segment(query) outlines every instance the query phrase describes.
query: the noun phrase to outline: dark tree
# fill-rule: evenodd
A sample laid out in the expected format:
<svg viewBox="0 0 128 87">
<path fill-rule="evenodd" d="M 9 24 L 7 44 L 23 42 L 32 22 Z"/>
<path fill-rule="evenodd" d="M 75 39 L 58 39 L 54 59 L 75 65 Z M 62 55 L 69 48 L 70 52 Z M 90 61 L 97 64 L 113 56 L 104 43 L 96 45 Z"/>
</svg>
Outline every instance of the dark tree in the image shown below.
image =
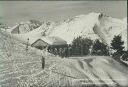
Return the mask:
<svg viewBox="0 0 128 87">
<path fill-rule="evenodd" d="M 98 55 L 105 56 L 109 56 L 109 50 L 107 45 L 101 42 L 97 39 L 96 41 L 95 39 L 92 49 L 92 55 Z"/>
<path fill-rule="evenodd" d="M 119 36 L 115 36 L 112 41 L 111 44 L 111 49 L 115 50 L 117 53 L 122 54 L 123 54 L 124 50 L 123 44 L 125 43 L 121 40 L 121 36 L 117 35 Z"/>
<path fill-rule="evenodd" d="M 72 43 L 71 49 L 72 51 L 72 55 L 88 55 L 90 53 L 89 50 L 91 46 L 93 43 L 93 41 L 87 38 L 77 37 L 79 38 L 74 39 Z"/>
<path fill-rule="evenodd" d="M 81 47 L 81 42 L 82 38 L 81 37 L 77 37 L 77 38 L 73 40 L 71 50 L 72 48 L 72 54 L 75 55 L 80 55 Z"/>
</svg>

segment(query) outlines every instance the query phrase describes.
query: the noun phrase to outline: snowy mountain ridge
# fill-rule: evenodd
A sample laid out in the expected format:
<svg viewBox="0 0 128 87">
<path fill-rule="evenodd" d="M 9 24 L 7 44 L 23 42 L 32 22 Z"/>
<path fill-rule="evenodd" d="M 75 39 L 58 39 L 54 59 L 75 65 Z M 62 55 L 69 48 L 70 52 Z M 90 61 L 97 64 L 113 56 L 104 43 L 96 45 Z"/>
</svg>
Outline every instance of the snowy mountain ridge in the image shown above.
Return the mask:
<svg viewBox="0 0 128 87">
<path fill-rule="evenodd" d="M 55 23 L 51 21 L 41 21 L 43 22 L 40 21 L 34 20 L 30 20 L 25 22 L 16 23 L 16 25 L 11 28 L 10 28 L 8 32 L 12 33 L 13 34 L 24 34 L 32 31 L 33 30 L 40 28 L 44 29 L 44 30 L 49 28 L 54 25 L 55 25 Z"/>
<path fill-rule="evenodd" d="M 95 13 L 93 12 L 86 15 L 79 15 L 72 18 L 70 18 L 61 23 L 57 24 L 54 22 L 46 22 L 44 23 L 39 27 L 35 29 L 24 34 L 15 34 L 13 35 L 19 38 L 17 39 L 20 39 L 25 42 L 27 42 L 28 37 L 30 40 L 30 44 L 37 39 L 43 36 L 55 36 L 64 39 L 69 44 L 71 44 L 74 38 L 78 38 L 76 37 L 81 36 L 86 38 L 86 37 L 91 39 L 94 40 L 98 39 L 109 45 L 110 45 L 111 41 L 114 37 L 116 35 L 121 35 L 124 42 L 124 45 L 126 49 L 127 47 L 127 38 L 126 40 L 127 32 L 126 34 L 127 28 L 127 17 L 122 19 L 113 18 L 103 13 Z"/>
<path fill-rule="evenodd" d="M 126 42 L 126 36 L 125 38 L 126 34 L 123 32 L 126 32 L 127 26 L 126 18 L 125 18 L 122 20 L 115 18 L 110 17 L 102 13 L 93 13 L 93 12 L 86 15 L 82 15 L 76 16 L 73 18 L 71 18 L 66 21 L 60 25 L 56 27 L 55 28 L 49 35 L 50 36 L 56 36 L 60 37 L 65 40 L 70 44 L 73 40 L 75 38 L 79 36 L 87 37 L 93 40 L 97 39 L 101 39 L 104 43 L 110 44 L 111 40 L 113 39 L 114 35 L 122 35 L 122 40 Z M 125 46 L 126 48 L 126 43 Z"/>
</svg>

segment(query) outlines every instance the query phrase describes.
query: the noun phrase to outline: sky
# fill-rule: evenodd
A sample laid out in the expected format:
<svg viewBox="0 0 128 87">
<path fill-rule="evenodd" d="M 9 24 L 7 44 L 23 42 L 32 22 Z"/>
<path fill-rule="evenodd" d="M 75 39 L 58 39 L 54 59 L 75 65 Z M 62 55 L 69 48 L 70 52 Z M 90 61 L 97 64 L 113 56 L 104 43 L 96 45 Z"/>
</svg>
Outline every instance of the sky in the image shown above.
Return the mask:
<svg viewBox="0 0 128 87">
<path fill-rule="evenodd" d="M 31 20 L 32 19 L 36 19 L 41 21 L 45 20 L 44 21 L 48 20 L 53 21 L 57 21 L 64 20 L 70 17 L 72 17 L 78 15 L 85 14 L 85 15 L 91 12 L 102 12 L 108 15 L 109 16 L 122 19 L 123 18 L 127 16 L 127 1 L 0 1 L 0 22 L 4 23 L 10 26 L 12 26 L 16 24 L 18 22 Z"/>
</svg>

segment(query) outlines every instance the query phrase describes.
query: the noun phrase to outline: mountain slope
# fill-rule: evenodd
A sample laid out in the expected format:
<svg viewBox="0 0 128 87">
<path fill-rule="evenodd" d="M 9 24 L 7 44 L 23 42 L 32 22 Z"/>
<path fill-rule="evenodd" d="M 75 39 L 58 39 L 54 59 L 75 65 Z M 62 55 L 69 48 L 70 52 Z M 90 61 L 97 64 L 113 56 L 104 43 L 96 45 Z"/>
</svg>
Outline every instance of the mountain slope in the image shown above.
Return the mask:
<svg viewBox="0 0 128 87">
<path fill-rule="evenodd" d="M 127 22 L 123 20 L 118 19 L 107 16 L 105 14 L 101 13 L 90 13 L 87 15 L 80 15 L 73 18 L 69 19 L 60 25 L 56 27 L 55 27 L 54 31 L 49 34 L 51 36 L 56 36 L 60 37 L 65 40 L 69 43 L 71 43 L 73 39 L 79 36 L 87 37 L 93 39 L 91 40 L 100 39 L 105 43 L 110 44 L 111 40 L 113 39 L 114 35 L 120 35 L 118 34 L 125 35 L 120 33 L 125 32 L 126 32 L 127 24 Z M 125 40 L 127 38 L 123 38 L 124 41 Z M 124 37 L 123 35 L 122 37 Z"/>
<path fill-rule="evenodd" d="M 38 50 L 34 48 L 29 47 L 27 51 L 26 50 L 26 46 L 18 41 L 14 39 L 13 38 L 11 35 L 9 35 L 3 31 L 0 30 L 0 87 L 23 87 L 23 85 L 26 87 L 28 86 L 25 86 L 27 84 L 24 84 L 28 79 L 30 76 L 34 74 L 42 71 L 41 62 L 42 54 L 45 57 L 47 55 L 46 63 L 46 67 L 50 67 L 48 66 L 53 63 L 53 59 L 55 59 L 53 55 L 52 54 L 52 58 L 49 53 L 42 51 Z M 48 58 L 51 57 L 51 59 Z"/>
<path fill-rule="evenodd" d="M 80 15 L 69 19 L 58 25 L 56 23 L 48 22 L 41 25 L 40 27 L 29 32 L 24 34 L 12 34 L 16 37 L 26 43 L 28 38 L 29 38 L 30 42 L 30 44 L 34 43 L 32 42 L 43 36 L 56 36 L 61 38 L 65 40 L 68 44 L 72 43 L 73 39 L 78 37 L 79 36 L 85 37 L 89 38 L 93 40 L 98 39 L 109 45 L 110 45 L 111 41 L 115 35 L 120 35 L 122 36 L 122 40 L 126 43 L 124 43 L 125 48 L 127 48 L 127 38 L 126 40 L 127 32 L 126 34 L 127 28 L 127 18 L 121 19 L 113 18 L 106 15 L 102 13 L 90 13 L 86 15 Z"/>
<path fill-rule="evenodd" d="M 51 36 L 58 36 L 62 38 L 63 39 L 64 39 L 69 43 L 71 43 L 73 39 L 79 36 L 91 37 L 89 38 L 94 39 L 98 39 L 99 37 L 94 33 L 93 28 L 96 22 L 97 23 L 98 23 L 98 19 L 97 19 L 99 14 L 89 14 L 88 16 L 84 15 L 77 16 L 73 18 L 69 19 L 63 23 L 59 26 L 58 25 L 50 35 Z"/>
<path fill-rule="evenodd" d="M 13 36 L 19 40 L 20 40 L 24 43 L 27 43 L 28 41 L 28 37 L 29 39 L 29 44 L 31 44 L 37 40 L 38 39 L 42 37 L 43 36 L 47 36 L 51 31 L 52 33 L 53 28 L 57 25 L 55 23 L 51 22 L 48 22 L 44 23 L 39 27 L 26 33 L 22 33 L 18 34 L 18 33 L 15 34 L 11 33 Z M 17 29 L 16 28 L 16 30 L 17 30 Z"/>
<path fill-rule="evenodd" d="M 78 57 L 70 59 L 61 58 L 48 53 L 44 51 L 39 50 L 29 47 L 28 51 L 26 51 L 26 46 L 14 39 L 9 35 L 3 31 L 0 31 L 0 81 L 0 86 L 3 87 L 31 87 L 29 86 L 38 87 L 62 87 L 81 87 L 89 85 L 92 87 L 95 87 L 95 85 L 101 87 L 104 85 L 113 86 L 117 86 L 124 87 L 128 86 L 128 67 L 126 67 L 117 62 L 113 59 L 108 57 L 97 56 L 87 57 L 81 57 L 83 58 Z M 41 59 L 43 55 L 45 58 L 46 63 L 45 68 L 46 69 L 42 70 L 41 65 Z"/>
<path fill-rule="evenodd" d="M 22 22 L 18 23 L 7 31 L 11 33 L 14 34 L 23 34 L 31 31 L 41 26 L 42 24 L 42 22 L 35 20 L 31 20 L 27 22 Z"/>
<path fill-rule="evenodd" d="M 86 86 L 93 87 L 127 87 L 128 85 L 128 68 L 115 61 L 114 59 L 108 57 L 98 56 L 92 56 L 88 57 L 83 57 L 82 59 L 78 57 L 77 57 L 74 59 L 58 59 L 58 62 L 56 59 L 56 62 L 47 70 L 48 76 L 48 78 L 42 78 L 43 75 L 40 73 L 36 75 L 32 76 L 32 78 L 30 78 L 29 82 L 31 82 L 31 86 L 33 83 L 33 85 L 51 87 L 86 87 Z M 32 81 L 38 80 L 38 82 L 36 83 Z"/>
</svg>

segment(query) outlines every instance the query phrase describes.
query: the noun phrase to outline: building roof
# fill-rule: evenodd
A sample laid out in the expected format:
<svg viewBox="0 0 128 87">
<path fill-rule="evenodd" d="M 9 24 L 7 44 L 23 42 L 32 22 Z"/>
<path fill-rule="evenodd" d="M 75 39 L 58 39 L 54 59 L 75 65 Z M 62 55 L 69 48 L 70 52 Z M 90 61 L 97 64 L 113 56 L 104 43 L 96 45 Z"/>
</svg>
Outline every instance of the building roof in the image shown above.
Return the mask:
<svg viewBox="0 0 128 87">
<path fill-rule="evenodd" d="M 38 41 L 41 40 L 49 44 L 50 45 L 66 45 L 68 43 L 66 41 L 58 37 L 54 37 L 44 36 L 46 37 L 42 37 L 35 41 L 33 44 Z"/>
</svg>

